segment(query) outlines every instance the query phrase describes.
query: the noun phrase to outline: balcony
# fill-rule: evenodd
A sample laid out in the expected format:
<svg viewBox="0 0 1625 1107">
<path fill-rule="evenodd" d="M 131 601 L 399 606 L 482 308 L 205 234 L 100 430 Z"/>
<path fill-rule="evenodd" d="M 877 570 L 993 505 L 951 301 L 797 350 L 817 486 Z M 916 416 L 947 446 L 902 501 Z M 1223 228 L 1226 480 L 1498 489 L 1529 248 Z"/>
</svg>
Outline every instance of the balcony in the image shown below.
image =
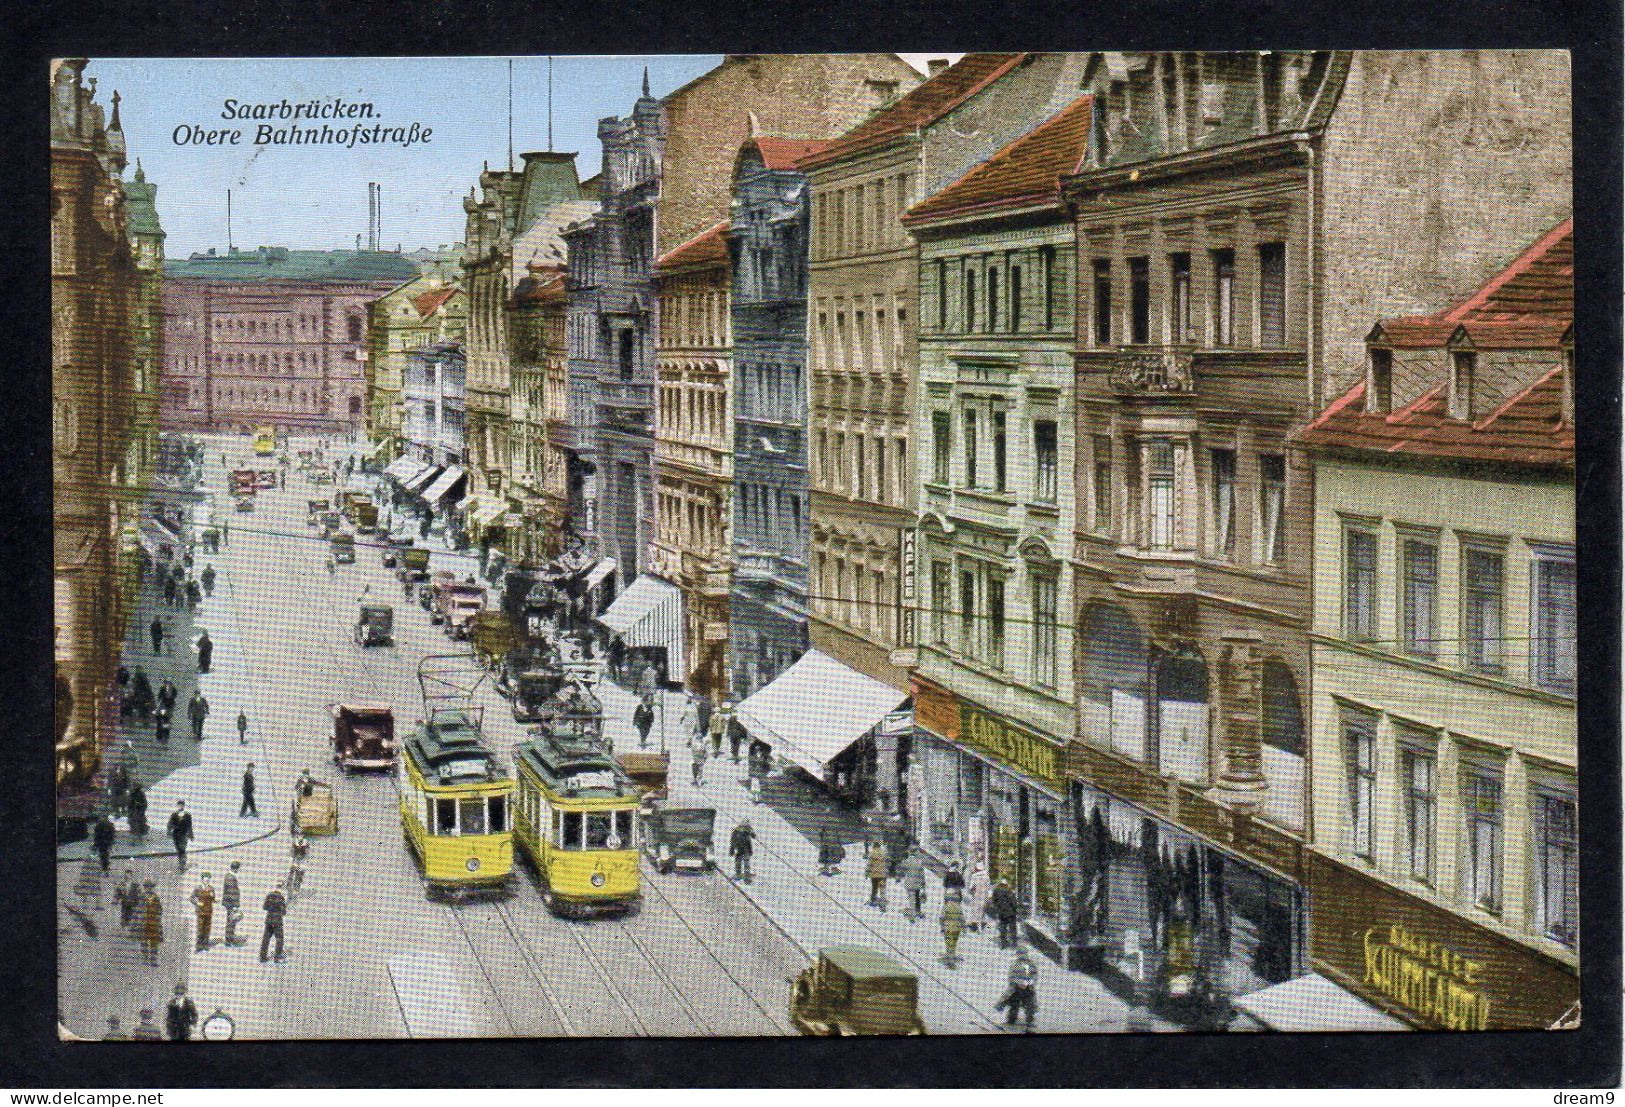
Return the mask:
<svg viewBox="0 0 1625 1107">
<path fill-rule="evenodd" d="M 1186 347 L 1125 347 L 1116 351 L 1108 365 L 1108 379 L 1112 390 L 1121 394 L 1180 396 L 1194 394 L 1196 381 L 1193 349 Z"/>
</svg>

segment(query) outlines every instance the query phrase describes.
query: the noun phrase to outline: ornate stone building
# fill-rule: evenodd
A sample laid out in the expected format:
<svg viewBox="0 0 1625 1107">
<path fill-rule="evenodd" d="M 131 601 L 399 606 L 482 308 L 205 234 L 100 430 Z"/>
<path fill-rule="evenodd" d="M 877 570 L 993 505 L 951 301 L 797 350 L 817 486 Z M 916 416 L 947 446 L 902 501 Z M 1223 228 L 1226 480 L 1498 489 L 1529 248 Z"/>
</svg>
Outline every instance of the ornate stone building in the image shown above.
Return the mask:
<svg viewBox="0 0 1625 1107">
<path fill-rule="evenodd" d="M 470 496 L 500 502 L 508 492 L 504 484 L 510 462 L 510 397 L 509 330 L 506 313 L 514 282 L 512 245 L 518 231 L 523 173 L 516 171 L 490 170 L 487 164 L 462 204 L 467 215 L 462 277 L 469 304 L 469 323 L 465 341 L 467 364 L 467 458 Z"/>
<path fill-rule="evenodd" d="M 565 266 L 532 262 L 515 288 L 510 309 L 510 344 L 512 356 L 512 493 L 522 524 L 507 534 L 509 555 L 522 566 L 540 566 L 562 554 L 569 520 L 565 456 L 552 439 L 568 421 L 566 399 L 567 371 Z"/>
<path fill-rule="evenodd" d="M 366 396 L 367 434 L 376 447 L 380 460 L 391 461 L 402 453 L 404 405 L 403 383 L 406 358 L 410 350 L 434 343 L 463 341 L 468 317 L 467 298 L 458 284 L 431 270 L 407 281 L 370 304 L 367 334 Z"/>
</svg>

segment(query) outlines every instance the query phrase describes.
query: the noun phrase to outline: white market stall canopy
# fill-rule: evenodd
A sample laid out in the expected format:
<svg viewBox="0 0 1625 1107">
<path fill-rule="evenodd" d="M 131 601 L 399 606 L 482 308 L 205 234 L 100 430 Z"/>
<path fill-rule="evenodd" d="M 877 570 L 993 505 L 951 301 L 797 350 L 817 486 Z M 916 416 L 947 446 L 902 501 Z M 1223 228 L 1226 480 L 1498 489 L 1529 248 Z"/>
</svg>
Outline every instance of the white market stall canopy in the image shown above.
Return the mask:
<svg viewBox="0 0 1625 1107">
<path fill-rule="evenodd" d="M 773 747 L 778 754 L 819 776 L 827 764 L 874 728 L 907 698 L 903 693 L 848 666 L 817 650 L 810 650 L 774 680 L 740 703 L 735 714 L 747 731 Z"/>
<path fill-rule="evenodd" d="M 682 594 L 676 586 L 653 576 L 641 575 L 597 619 L 629 647 L 664 647 L 667 652 L 667 677 L 680 681 L 687 674 L 683 662 L 684 631 L 682 613 Z"/>
<path fill-rule="evenodd" d="M 403 456 L 396 459 L 385 468 L 384 473 L 387 477 L 403 484 L 415 477 L 421 475 L 422 471 L 428 467 L 415 459 Z"/>
<path fill-rule="evenodd" d="M 417 493 L 426 488 L 443 470 L 441 466 L 425 466 L 423 471 L 404 482 L 402 487 L 409 492 Z"/>
<path fill-rule="evenodd" d="M 463 469 L 455 465 L 450 465 L 445 468 L 437 479 L 427 489 L 424 494 L 425 498 L 431 503 L 436 503 L 450 493 L 458 482 L 462 480 L 465 474 Z"/>
</svg>

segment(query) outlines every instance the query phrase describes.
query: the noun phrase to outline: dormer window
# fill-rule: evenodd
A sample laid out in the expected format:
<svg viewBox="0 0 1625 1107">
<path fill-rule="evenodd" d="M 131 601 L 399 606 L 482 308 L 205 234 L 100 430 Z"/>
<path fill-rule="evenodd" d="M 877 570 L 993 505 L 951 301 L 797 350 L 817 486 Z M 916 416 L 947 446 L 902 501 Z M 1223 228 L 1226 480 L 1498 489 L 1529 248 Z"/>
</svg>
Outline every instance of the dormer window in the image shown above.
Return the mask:
<svg viewBox="0 0 1625 1107">
<path fill-rule="evenodd" d="M 1476 354 L 1471 351 L 1454 351 L 1451 356 L 1451 373 L 1449 386 L 1448 413 L 1451 418 L 1461 420 L 1472 420 L 1474 412 L 1474 379 L 1476 371 Z"/>
<path fill-rule="evenodd" d="M 1369 353 L 1370 357 L 1366 396 L 1366 412 L 1385 414 L 1392 410 L 1392 351 L 1384 348 L 1372 348 Z"/>
</svg>

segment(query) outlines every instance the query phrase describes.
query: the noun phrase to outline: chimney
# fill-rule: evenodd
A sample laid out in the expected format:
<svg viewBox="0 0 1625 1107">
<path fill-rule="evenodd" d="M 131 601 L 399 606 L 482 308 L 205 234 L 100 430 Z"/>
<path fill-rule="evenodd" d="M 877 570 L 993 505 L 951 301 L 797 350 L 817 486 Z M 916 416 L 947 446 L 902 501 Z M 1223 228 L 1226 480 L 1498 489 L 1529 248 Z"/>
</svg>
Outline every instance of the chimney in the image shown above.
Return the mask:
<svg viewBox="0 0 1625 1107">
<path fill-rule="evenodd" d="M 933 58 L 927 60 L 927 74 L 928 78 L 935 77 L 949 66 L 949 61 L 945 58 Z"/>
</svg>

